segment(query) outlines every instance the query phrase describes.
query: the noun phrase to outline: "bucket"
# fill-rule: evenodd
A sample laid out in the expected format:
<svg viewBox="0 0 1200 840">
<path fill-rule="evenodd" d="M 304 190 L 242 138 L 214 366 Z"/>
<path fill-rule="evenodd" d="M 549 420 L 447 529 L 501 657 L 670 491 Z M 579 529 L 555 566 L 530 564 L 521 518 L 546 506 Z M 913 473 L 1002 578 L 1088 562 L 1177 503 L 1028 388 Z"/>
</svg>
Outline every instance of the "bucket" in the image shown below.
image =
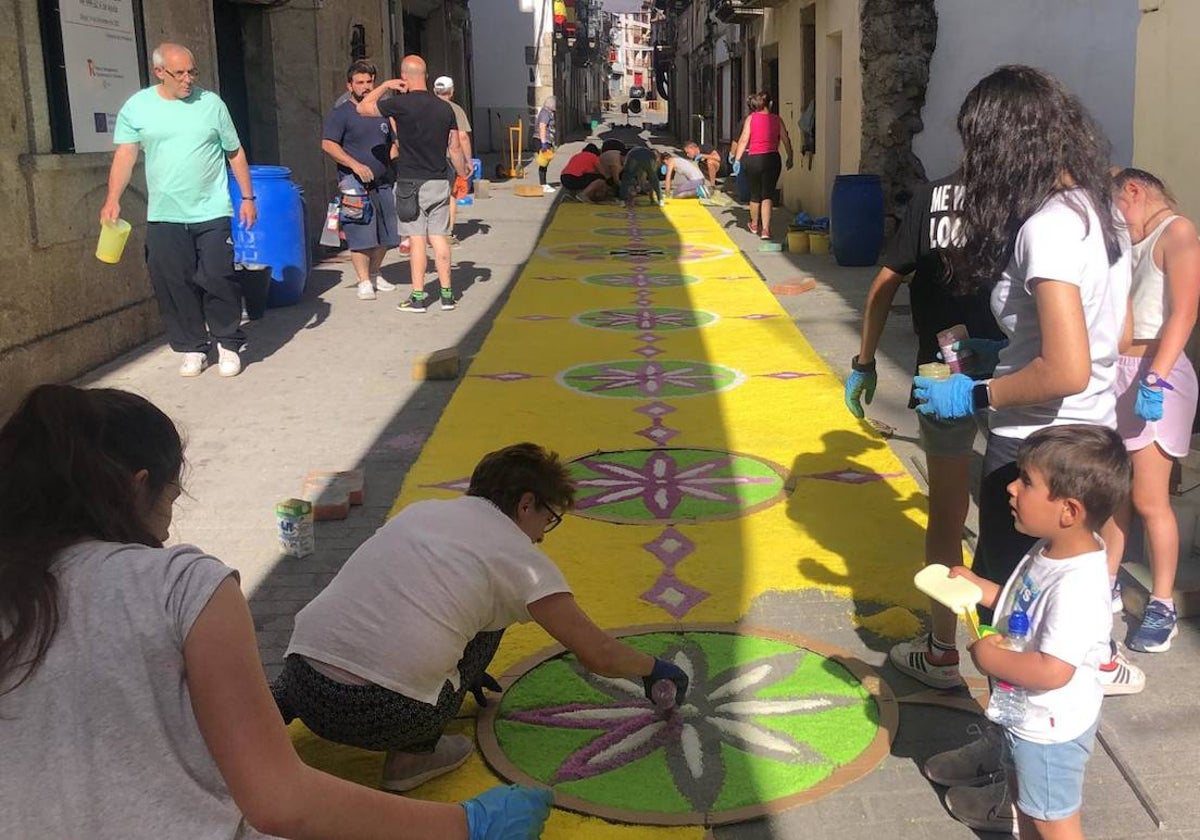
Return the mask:
<svg viewBox="0 0 1200 840">
<path fill-rule="evenodd" d="M 830 253 L 830 236 L 827 234 L 810 232 L 808 235 L 809 252 L 816 255 L 825 255 Z"/>
<path fill-rule="evenodd" d="M 247 317 L 251 320 L 258 320 L 264 317 L 268 295 L 271 285 L 271 266 L 253 263 L 236 263 L 234 277 L 242 292 L 243 302 Z"/>
<path fill-rule="evenodd" d="M 789 252 L 794 253 L 809 253 L 810 249 L 809 238 L 809 233 L 806 231 L 789 231 L 787 235 L 787 247 Z"/>
<path fill-rule="evenodd" d="M 838 264 L 845 266 L 869 266 L 875 264 L 884 241 L 884 202 L 881 181 L 877 174 L 838 175 L 834 183 L 831 199 L 831 246 Z"/>
<path fill-rule="evenodd" d="M 115 264 L 119 262 L 131 231 L 131 224 L 123 219 L 118 219 L 115 223 L 102 223 L 101 229 L 95 254 L 97 259 L 106 263 Z"/>
<path fill-rule="evenodd" d="M 232 221 L 235 263 L 266 265 L 270 267 L 272 282 L 269 289 L 267 305 L 271 307 L 287 306 L 299 302 L 304 291 L 310 266 L 302 191 L 292 180 L 290 169 L 281 166 L 251 165 L 250 170 L 254 193 L 257 197 L 258 220 L 252 229 L 244 229 L 236 213 Z M 241 195 L 236 179 L 229 177 L 229 186 L 233 207 L 239 207 Z"/>
</svg>

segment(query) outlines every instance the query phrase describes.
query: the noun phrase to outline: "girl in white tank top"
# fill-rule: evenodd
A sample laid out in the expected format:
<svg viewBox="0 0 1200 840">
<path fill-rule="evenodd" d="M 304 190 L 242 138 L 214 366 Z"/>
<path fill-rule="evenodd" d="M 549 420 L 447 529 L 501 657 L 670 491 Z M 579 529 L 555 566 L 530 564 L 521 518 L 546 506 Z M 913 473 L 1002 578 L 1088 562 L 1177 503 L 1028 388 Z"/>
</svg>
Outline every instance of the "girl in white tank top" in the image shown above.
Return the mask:
<svg viewBox="0 0 1200 840">
<path fill-rule="evenodd" d="M 1180 549 L 1177 522 L 1169 500 L 1169 481 L 1174 460 L 1187 454 L 1197 405 L 1197 379 L 1192 363 L 1183 350 L 1196 324 L 1200 287 L 1200 243 L 1193 223 L 1173 212 L 1173 202 L 1161 179 L 1139 169 L 1125 169 L 1116 176 L 1117 202 L 1132 237 L 1133 274 L 1126 330 L 1116 381 L 1118 430 L 1131 454 L 1134 468 L 1132 502 L 1114 516 L 1116 540 L 1106 533 L 1114 595 L 1120 592 L 1115 582 L 1133 507 L 1145 522 L 1153 589 L 1139 628 L 1128 640 L 1129 648 L 1145 652 L 1166 652 L 1178 630 L 1172 594 Z"/>
</svg>

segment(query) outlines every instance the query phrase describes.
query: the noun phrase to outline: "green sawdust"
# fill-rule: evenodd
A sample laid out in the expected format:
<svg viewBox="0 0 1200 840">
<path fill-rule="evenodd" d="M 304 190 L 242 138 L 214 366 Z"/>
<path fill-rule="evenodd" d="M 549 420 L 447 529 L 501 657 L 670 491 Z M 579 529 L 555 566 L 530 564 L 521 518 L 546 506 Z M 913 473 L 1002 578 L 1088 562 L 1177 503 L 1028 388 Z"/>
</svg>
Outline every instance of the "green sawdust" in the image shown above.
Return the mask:
<svg viewBox="0 0 1200 840">
<path fill-rule="evenodd" d="M 543 663 L 523 676 L 503 694 L 500 711 L 502 716 L 509 713 L 575 702 L 601 706 L 609 705 L 611 699 L 593 688 L 580 678 L 571 665 L 576 660 L 573 655 L 569 654 Z"/>
<path fill-rule="evenodd" d="M 495 727 L 495 733 L 509 759 L 526 773 L 544 784 L 550 785 L 563 762 L 563 758 L 576 752 L 601 735 L 605 729 L 560 729 L 513 721 L 497 719 Z"/>
<path fill-rule="evenodd" d="M 868 616 L 856 615 L 855 620 L 859 625 L 883 638 L 897 640 L 910 639 L 919 634 L 923 626 L 921 622 L 913 612 L 902 607 L 893 606 L 882 611 Z"/>
<path fill-rule="evenodd" d="M 678 791 L 672 782 L 664 751 L 660 749 L 634 762 L 599 776 L 557 785 L 556 789 L 590 801 L 637 811 L 668 813 L 686 813 L 693 810 L 692 806 Z"/>
<path fill-rule="evenodd" d="M 806 790 L 829 776 L 834 768 L 828 765 L 795 765 L 772 762 L 765 762 L 726 744 L 721 744 L 721 754 L 725 769 L 725 783 L 713 807 L 716 812 L 727 811 L 776 799 Z"/>
</svg>

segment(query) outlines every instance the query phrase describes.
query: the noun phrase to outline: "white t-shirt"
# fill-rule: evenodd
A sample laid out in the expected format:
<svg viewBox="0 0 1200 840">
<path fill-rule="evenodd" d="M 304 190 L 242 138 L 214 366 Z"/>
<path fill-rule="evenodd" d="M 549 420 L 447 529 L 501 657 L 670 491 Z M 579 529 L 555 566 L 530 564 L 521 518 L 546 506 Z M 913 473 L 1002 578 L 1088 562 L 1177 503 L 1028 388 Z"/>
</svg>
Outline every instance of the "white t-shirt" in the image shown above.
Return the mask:
<svg viewBox="0 0 1200 840">
<path fill-rule="evenodd" d="M 1030 619 L 1030 635 L 1025 649 L 1043 652 L 1074 666 L 1076 670 L 1066 686 L 1046 691 L 1027 691 L 1027 710 L 1024 723 L 1011 731 L 1020 738 L 1037 743 L 1063 743 L 1080 736 L 1098 719 L 1103 693 L 1097 670 L 1110 656 L 1109 642 L 1112 628 L 1111 599 L 1105 550 L 1099 550 L 1067 559 L 1053 559 L 1043 556 L 1044 539 L 1034 545 L 1007 581 L 999 599 L 995 624 L 998 629 L 1006 628 L 1009 614 L 1022 608 Z"/>
<path fill-rule="evenodd" d="M 446 681 L 459 688 L 458 663 L 468 642 L 479 632 L 501 630 L 514 623 L 531 621 L 526 605 L 552 594 L 571 591 L 559 569 L 508 516 L 484 498 L 465 496 L 450 500 L 428 500 L 411 504 L 390 520 L 351 555 L 329 586 L 298 613 L 287 654 L 296 653 L 337 668 L 421 702 L 435 704 Z"/>
<path fill-rule="evenodd" d="M 682 155 L 673 155 L 671 159 L 674 161 L 674 173 L 676 177 L 687 181 L 704 180 L 704 174 L 696 163 Z"/>
<path fill-rule="evenodd" d="M 0 698 L 0 838 L 88 838 L 94 840 L 185 838 L 204 840 L 262 837 L 245 824 L 201 735 L 192 708 L 184 667 L 183 644 L 192 626 L 218 586 L 236 572 L 188 544 L 164 549 L 91 541 L 64 550 L 51 567 L 58 584 L 61 623 L 43 661 L 26 682 Z"/>
<path fill-rule="evenodd" d="M 1122 240 L 1122 256 L 1110 267 L 1098 216 L 1083 190 L 1070 190 L 1053 196 L 1021 226 L 1010 262 L 991 293 L 991 309 L 1001 329 L 1008 335 L 1010 344 L 1001 352 L 994 376 L 999 377 L 1021 370 L 1042 352 L 1042 340 L 1032 282 L 1039 279 L 1069 283 L 1079 288 L 1091 351 L 1091 377 L 1083 392 L 1050 403 L 998 409 L 989 413 L 990 430 L 1000 436 L 1023 439 L 1038 429 L 1060 424 L 1085 423 L 1115 428 L 1115 368 L 1131 282 L 1130 244 L 1123 225 L 1117 226 Z M 1084 222 L 1074 204 L 1086 207 L 1088 223 Z"/>
</svg>

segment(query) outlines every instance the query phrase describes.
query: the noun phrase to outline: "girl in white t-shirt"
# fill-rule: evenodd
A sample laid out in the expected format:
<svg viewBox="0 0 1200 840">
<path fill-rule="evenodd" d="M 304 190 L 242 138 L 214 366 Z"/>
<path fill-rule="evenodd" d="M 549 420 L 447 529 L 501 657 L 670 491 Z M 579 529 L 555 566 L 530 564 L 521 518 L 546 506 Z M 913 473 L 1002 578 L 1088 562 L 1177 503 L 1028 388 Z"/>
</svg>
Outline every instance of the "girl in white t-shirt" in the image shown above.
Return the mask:
<svg viewBox="0 0 1200 840">
<path fill-rule="evenodd" d="M 1195 326 L 1200 295 L 1200 243 L 1194 223 L 1174 212 L 1174 202 L 1162 181 L 1146 171 L 1129 168 L 1115 176 L 1116 201 L 1128 225 L 1133 244 L 1133 279 L 1125 337 L 1117 374 L 1117 427 L 1134 459 L 1134 484 L 1132 504 L 1145 524 L 1153 582 L 1151 596 L 1140 625 L 1128 641 L 1129 648 L 1145 652 L 1166 652 L 1177 632 L 1177 617 L 1172 597 L 1179 552 L 1179 532 L 1169 497 L 1170 476 L 1175 460 L 1188 454 L 1197 403 L 1197 376 L 1184 350 Z M 1116 611 L 1122 608 L 1116 578 L 1132 513 L 1127 504 L 1114 518 L 1118 526 L 1109 537 L 1109 567 Z"/>
<path fill-rule="evenodd" d="M 233 570 L 190 545 L 164 549 L 179 488 L 184 449 L 173 421 L 145 399 L 126 392 L 45 385 L 33 390 L 0 431 L 0 757 L 0 837 L 177 837 L 242 838 L 266 835 L 299 838 L 427 838 L 431 840 L 526 840 L 539 835 L 553 799 L 550 791 L 496 787 L 459 806 L 401 798 L 348 782 L 307 767 L 295 753 L 264 678 L 251 615 Z"/>
<path fill-rule="evenodd" d="M 1130 277 L 1128 245 L 1115 218 L 1106 144 L 1102 134 L 1076 97 L 1049 75 L 1032 67 L 1007 65 L 986 76 L 967 94 L 958 114 L 958 129 L 963 142 L 961 248 L 948 252 L 953 282 L 963 293 L 990 288 L 992 311 L 1007 340 L 967 340 L 971 349 L 994 364 L 994 373 L 977 380 L 959 373 L 939 382 L 917 376 L 914 382 L 919 411 L 943 421 L 986 411 L 989 431 L 979 498 L 979 537 L 972 569 L 985 579 L 1002 585 L 1034 541 L 1014 528 L 1006 487 L 1017 477 L 1016 453 L 1021 441 L 1038 429 L 1079 422 L 1115 427 L 1114 378 Z M 979 767 L 1000 770 L 995 738 L 988 738 L 934 758 L 925 766 L 929 777 L 952 788 L 946 798 L 952 814 L 969 824 L 987 823 L 990 830 L 1007 830 L 1012 820 L 987 821 L 1007 792 L 1002 784 L 978 794 Z M 1102 675 L 1125 694 L 1139 690 L 1145 678 L 1114 653 Z M 990 620 L 991 610 L 981 609 L 981 619 Z"/>
</svg>

